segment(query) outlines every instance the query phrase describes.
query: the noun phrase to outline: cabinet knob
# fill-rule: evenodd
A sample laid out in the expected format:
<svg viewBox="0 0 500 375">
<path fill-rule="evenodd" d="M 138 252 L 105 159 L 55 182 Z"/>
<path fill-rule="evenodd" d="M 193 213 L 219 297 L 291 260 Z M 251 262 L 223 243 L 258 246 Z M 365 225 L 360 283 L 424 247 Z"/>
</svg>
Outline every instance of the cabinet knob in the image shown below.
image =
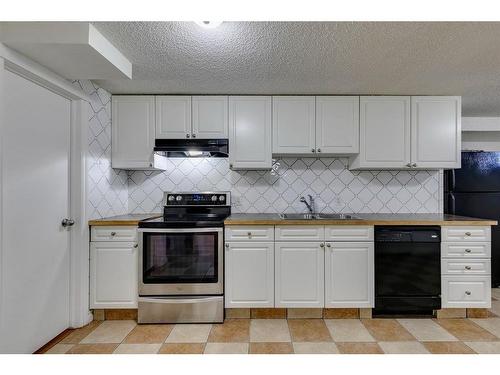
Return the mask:
<svg viewBox="0 0 500 375">
<path fill-rule="evenodd" d="M 110 236 L 115 236 L 117 233 L 113 231 L 114 232 L 109 233 L 112 235 Z"/>
<path fill-rule="evenodd" d="M 229 248 L 229 244 L 227 243 L 225 244 L 226 248 Z"/>
<path fill-rule="evenodd" d="M 417 167 L 417 165 L 418 164 L 414 163 L 413 162 L 412 167 Z"/>
<path fill-rule="evenodd" d="M 467 253 L 471 253 L 471 249 L 465 249 L 466 254 Z"/>
<path fill-rule="evenodd" d="M 190 134 L 186 134 L 186 138 L 190 138 Z"/>
<path fill-rule="evenodd" d="M 330 245 L 332 244 L 328 243 L 325 245 L 329 248 L 332 246 Z"/>
<path fill-rule="evenodd" d="M 253 233 L 249 232 L 246 234 L 250 237 L 252 234 Z"/>
<path fill-rule="evenodd" d="M 192 134 L 192 138 L 196 138 L 196 134 Z"/>
<path fill-rule="evenodd" d="M 467 270 L 471 270 L 471 266 L 465 266 L 466 271 Z"/>
<path fill-rule="evenodd" d="M 323 243 L 321 243 L 320 246 L 322 248 L 324 248 L 325 244 Z"/>
<path fill-rule="evenodd" d="M 134 244 L 133 248 L 134 246 L 134 248 L 138 248 L 138 244 Z"/>
<path fill-rule="evenodd" d="M 149 164 L 150 167 L 153 167 L 153 163 L 151 161 Z"/>
<path fill-rule="evenodd" d="M 412 166 L 412 164 L 411 163 L 407 163 L 406 166 L 407 167 L 411 168 Z"/>
<path fill-rule="evenodd" d="M 232 170 L 233 167 L 233 164 L 229 164 L 229 166 Z"/>
<path fill-rule="evenodd" d="M 471 232 L 465 232 L 465 236 L 471 236 Z"/>
<path fill-rule="evenodd" d="M 466 291 L 465 294 L 469 296 L 471 295 L 471 292 L 470 291 Z"/>
<path fill-rule="evenodd" d="M 321 149 L 319 147 L 317 150 L 318 153 L 321 153 Z"/>
<path fill-rule="evenodd" d="M 316 150 L 313 148 L 311 149 L 312 153 L 315 153 Z"/>
</svg>

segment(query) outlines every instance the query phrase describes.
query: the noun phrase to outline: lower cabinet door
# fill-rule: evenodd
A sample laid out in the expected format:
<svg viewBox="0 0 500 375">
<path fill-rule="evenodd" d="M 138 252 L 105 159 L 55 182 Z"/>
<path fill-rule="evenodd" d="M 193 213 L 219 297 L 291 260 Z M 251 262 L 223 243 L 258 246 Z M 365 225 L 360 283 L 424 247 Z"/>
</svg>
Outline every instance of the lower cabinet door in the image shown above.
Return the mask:
<svg viewBox="0 0 500 375">
<path fill-rule="evenodd" d="M 360 308 L 367 308 L 374 307 L 374 244 L 371 242 L 336 242 L 336 243 L 326 243 L 325 260 L 325 307 Z"/>
<path fill-rule="evenodd" d="M 136 242 L 90 242 L 90 308 L 137 308 L 138 288 L 138 254 Z"/>
<path fill-rule="evenodd" d="M 443 275 L 441 278 L 442 282 L 442 308 L 491 308 L 491 276 L 454 276 Z"/>
<path fill-rule="evenodd" d="M 231 308 L 268 307 L 274 307 L 274 242 L 226 242 L 225 261 L 225 308 Z"/>
<path fill-rule="evenodd" d="M 324 306 L 324 244 L 321 242 L 275 242 L 275 306 L 280 307 L 315 308 Z"/>
</svg>

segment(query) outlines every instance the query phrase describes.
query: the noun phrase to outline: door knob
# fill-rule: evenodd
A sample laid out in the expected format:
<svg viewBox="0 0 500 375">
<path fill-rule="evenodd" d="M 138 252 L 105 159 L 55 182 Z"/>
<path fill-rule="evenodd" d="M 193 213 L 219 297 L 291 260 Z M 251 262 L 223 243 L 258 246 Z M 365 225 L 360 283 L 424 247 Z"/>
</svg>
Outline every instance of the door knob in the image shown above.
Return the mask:
<svg viewBox="0 0 500 375">
<path fill-rule="evenodd" d="M 71 219 L 66 218 L 62 220 L 61 225 L 64 227 L 69 227 L 74 225 L 75 223 L 75 221 Z"/>
</svg>

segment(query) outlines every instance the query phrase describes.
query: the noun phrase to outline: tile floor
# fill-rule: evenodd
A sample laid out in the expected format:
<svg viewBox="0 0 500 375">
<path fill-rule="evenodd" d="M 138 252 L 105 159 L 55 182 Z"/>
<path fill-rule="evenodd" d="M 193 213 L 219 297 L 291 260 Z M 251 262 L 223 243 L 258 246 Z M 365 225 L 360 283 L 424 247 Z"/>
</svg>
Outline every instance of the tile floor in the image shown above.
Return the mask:
<svg viewBox="0 0 500 375">
<path fill-rule="evenodd" d="M 95 321 L 84 327 L 74 330 L 46 352 L 52 354 L 152 354 L 156 353 L 163 354 L 311 354 L 355 353 L 362 354 L 463 354 L 476 353 L 485 354 L 500 353 L 500 290 L 493 290 L 493 298 L 491 311 L 495 316 L 484 319 L 360 319 L 259 319 L 228 319 L 222 324 L 137 325 L 133 320 L 109 320 L 101 322 Z"/>
</svg>

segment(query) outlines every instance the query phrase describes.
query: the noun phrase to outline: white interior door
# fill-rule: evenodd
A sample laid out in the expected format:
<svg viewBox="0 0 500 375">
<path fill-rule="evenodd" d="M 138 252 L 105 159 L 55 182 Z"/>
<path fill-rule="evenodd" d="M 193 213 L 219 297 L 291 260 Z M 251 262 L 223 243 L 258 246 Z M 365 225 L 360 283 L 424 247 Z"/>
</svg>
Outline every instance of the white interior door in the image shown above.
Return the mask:
<svg viewBox="0 0 500 375">
<path fill-rule="evenodd" d="M 1 215 L 3 227 L 1 242 L 1 269 L 2 285 L 0 305 L 0 353 L 29 353 L 38 349 L 69 326 L 69 231 L 61 226 L 62 219 L 69 217 L 69 172 L 71 104 L 69 100 L 11 72 L 5 70 L 5 107 L 3 141 L 1 146 L 3 178 L 2 194 L 3 208 Z"/>
</svg>

